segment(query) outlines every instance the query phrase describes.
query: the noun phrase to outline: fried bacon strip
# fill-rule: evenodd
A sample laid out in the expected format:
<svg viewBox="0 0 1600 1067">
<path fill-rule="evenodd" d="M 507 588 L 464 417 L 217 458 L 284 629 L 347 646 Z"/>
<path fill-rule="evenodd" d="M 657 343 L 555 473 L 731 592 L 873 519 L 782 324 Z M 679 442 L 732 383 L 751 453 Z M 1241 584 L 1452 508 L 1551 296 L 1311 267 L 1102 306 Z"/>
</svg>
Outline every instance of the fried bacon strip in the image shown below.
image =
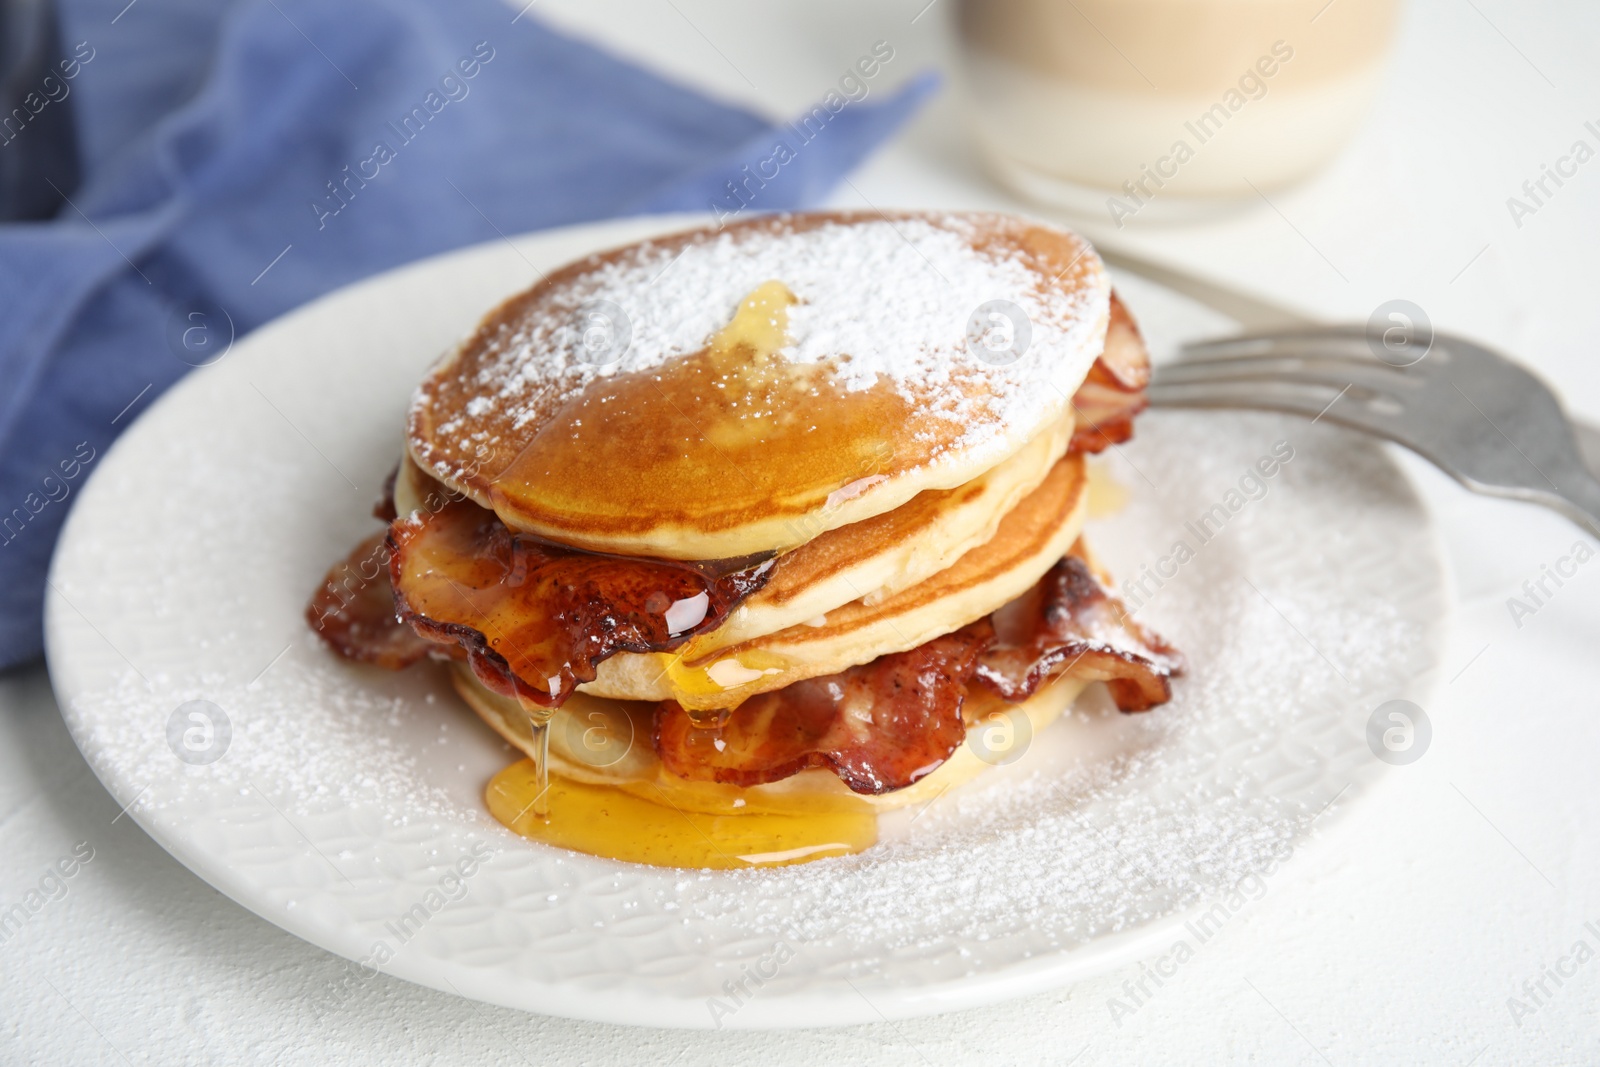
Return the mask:
<svg viewBox="0 0 1600 1067">
<path fill-rule="evenodd" d="M 752 698 L 717 722 L 701 724 L 675 701 L 660 704 L 655 722 L 654 744 L 667 768 L 682 777 L 748 786 L 783 779 L 810 767 L 828 767 L 857 793 L 878 794 L 907 786 L 938 767 L 966 736 L 961 711 L 965 684 L 992 632 L 985 619 L 966 628 L 834 675 L 805 680 Z"/>
<path fill-rule="evenodd" d="M 1075 554 L 1064 557 L 1025 595 L 1001 607 L 990 616 L 996 637 L 976 665 L 975 680 L 1010 702 L 1029 698 L 1046 678 L 1057 672 L 1106 683 L 1118 707 L 1125 712 L 1145 711 L 1171 699 L 1170 678 L 1182 672 L 1183 661 L 1174 648 L 1127 616 L 1126 608 L 1100 583 L 1082 557 Z"/>
<path fill-rule="evenodd" d="M 1142 711 L 1171 699 L 1170 678 L 1183 670 L 1175 650 L 1134 623 L 1084 562 L 1081 542 L 1026 595 L 960 631 L 831 676 L 810 679 L 752 698 L 717 721 L 701 722 L 674 701 L 658 704 L 654 735 L 656 749 L 668 769 L 682 777 L 748 786 L 780 780 L 809 767 L 829 767 L 856 793 L 877 794 L 907 787 L 942 764 L 965 738 L 961 709 L 970 684 L 982 685 L 1010 702 L 1030 697 L 1046 678 L 1061 674 L 1105 681 L 1122 711 Z"/>
<path fill-rule="evenodd" d="M 423 659 L 435 646 L 398 618 L 388 570 L 390 555 L 386 542 L 386 530 L 366 538 L 353 549 L 347 558 L 331 568 L 305 610 L 308 623 L 336 652 L 347 658 L 396 671 Z"/>
<path fill-rule="evenodd" d="M 1099 452 L 1112 445 L 1131 439 L 1133 418 L 1149 404 L 1145 392 L 1151 374 L 1147 350 L 1137 326 L 1114 291 L 1110 301 L 1110 316 L 1104 350 L 1073 397 L 1077 422 L 1069 449 L 1079 452 Z"/>
<path fill-rule="evenodd" d="M 581 683 L 595 679 L 597 663 L 617 652 L 662 652 L 722 623 L 731 609 L 766 582 L 771 562 L 732 561 L 701 563 L 610 556 L 567 549 L 510 531 L 491 510 L 457 499 L 432 512 L 419 511 L 390 525 L 390 573 L 398 616 L 426 639 L 464 649 L 476 675 L 492 689 L 549 707 L 561 705 Z"/>
</svg>

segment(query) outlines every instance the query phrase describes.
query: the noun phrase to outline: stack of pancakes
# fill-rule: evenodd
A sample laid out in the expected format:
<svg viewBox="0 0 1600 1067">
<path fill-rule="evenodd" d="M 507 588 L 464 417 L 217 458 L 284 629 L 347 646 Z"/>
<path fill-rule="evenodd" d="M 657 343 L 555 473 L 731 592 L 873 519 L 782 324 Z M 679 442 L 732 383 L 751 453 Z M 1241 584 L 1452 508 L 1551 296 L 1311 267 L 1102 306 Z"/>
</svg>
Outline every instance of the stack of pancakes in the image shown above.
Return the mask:
<svg viewBox="0 0 1600 1067">
<path fill-rule="evenodd" d="M 766 217 L 720 229 L 698 229 L 593 256 L 559 270 L 497 308 L 423 381 L 414 398 L 386 546 L 396 616 L 418 636 L 414 648 L 386 659 L 370 652 L 406 643 L 374 622 L 333 628 L 332 574 L 311 617 L 341 652 L 395 666 L 427 654 L 452 660 L 457 691 L 508 741 L 534 753 L 535 725 L 549 719 L 552 770 L 585 782 L 687 781 L 746 797 L 795 789 L 900 804 L 979 770 L 990 753 L 961 742 L 991 716 L 1017 708 L 1040 730 L 1092 680 L 1108 681 L 1126 711 L 1164 701 L 1177 656 L 1125 616 L 1080 540 L 1090 493 L 1083 455 L 1127 438 L 1149 372 L 1141 340 L 1088 243 L 1063 230 L 997 214 L 817 214 Z"/>
</svg>

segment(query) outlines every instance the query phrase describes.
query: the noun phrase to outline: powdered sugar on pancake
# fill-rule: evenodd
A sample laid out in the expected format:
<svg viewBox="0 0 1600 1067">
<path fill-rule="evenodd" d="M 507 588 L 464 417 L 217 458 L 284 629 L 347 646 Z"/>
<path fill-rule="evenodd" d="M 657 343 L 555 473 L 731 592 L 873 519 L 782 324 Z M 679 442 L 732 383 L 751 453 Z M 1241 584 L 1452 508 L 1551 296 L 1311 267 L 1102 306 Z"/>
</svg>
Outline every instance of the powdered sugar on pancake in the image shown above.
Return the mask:
<svg viewBox="0 0 1600 1067">
<path fill-rule="evenodd" d="M 476 397 L 455 412 L 440 412 L 439 435 L 462 446 L 480 441 L 480 417 L 495 409 L 511 430 L 521 430 L 600 378 L 651 370 L 702 349 L 752 291 L 770 279 L 784 283 L 800 301 L 789 314 L 789 344 L 780 355 L 793 363 L 826 364 L 849 392 L 868 388 L 886 379 L 923 413 L 963 424 L 962 449 L 1031 429 L 1063 408 L 1098 353 L 1109 291 L 1099 260 L 1086 243 L 1064 234 L 1071 254 L 1059 264 L 1024 248 L 1016 236 L 1036 225 L 996 214 L 953 214 L 872 218 L 796 226 L 785 219 L 645 243 L 609 256 L 593 256 L 553 288 L 536 307 L 501 324 L 499 335 L 477 339 L 491 348 L 475 372 Z"/>
</svg>

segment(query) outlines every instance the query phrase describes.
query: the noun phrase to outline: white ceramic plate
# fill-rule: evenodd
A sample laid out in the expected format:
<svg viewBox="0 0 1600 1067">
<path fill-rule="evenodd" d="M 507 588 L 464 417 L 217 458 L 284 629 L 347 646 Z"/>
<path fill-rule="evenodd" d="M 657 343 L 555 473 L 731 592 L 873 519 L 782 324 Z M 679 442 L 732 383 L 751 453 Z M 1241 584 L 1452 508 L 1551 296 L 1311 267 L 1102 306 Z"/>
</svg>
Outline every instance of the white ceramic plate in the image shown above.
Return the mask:
<svg viewBox="0 0 1600 1067">
<path fill-rule="evenodd" d="M 852 1023 L 966 1007 L 1059 985 L 1176 944 L 1196 915 L 1222 922 L 1235 902 L 1359 792 L 1380 766 L 1365 739 L 1369 715 L 1393 697 L 1425 702 L 1446 606 L 1434 536 L 1418 500 L 1381 448 L 1329 428 L 1262 416 L 1150 414 L 1106 463 L 1130 492 L 1127 509 L 1090 527 L 1092 543 L 1143 606 L 1139 613 L 1186 652 L 1192 669 L 1168 707 L 1123 717 L 1092 698 L 1033 742 L 1024 759 L 889 824 L 884 842 L 862 855 L 773 870 L 726 873 L 650 869 L 554 850 L 509 835 L 484 812 L 481 788 L 512 756 L 426 666 L 399 675 L 343 663 L 323 649 L 301 621 L 304 602 L 326 568 L 376 524 L 367 514 L 399 451 L 403 406 L 421 372 L 489 306 L 565 260 L 683 222 L 645 219 L 573 228 L 465 250 L 388 273 L 329 296 L 253 333 L 159 400 L 101 460 L 72 512 L 55 561 L 47 617 L 50 668 L 64 716 L 87 760 L 127 812 L 193 872 L 260 916 L 353 962 L 326 994 L 330 1007 L 376 969 L 469 997 L 543 1013 L 648 1025 L 770 1027 Z M 1160 355 L 1178 338 L 1226 329 L 1220 316 L 1136 277 L 1117 280 Z M 1294 457 L 1258 486 L 1248 472 L 1281 441 Z"/>
</svg>

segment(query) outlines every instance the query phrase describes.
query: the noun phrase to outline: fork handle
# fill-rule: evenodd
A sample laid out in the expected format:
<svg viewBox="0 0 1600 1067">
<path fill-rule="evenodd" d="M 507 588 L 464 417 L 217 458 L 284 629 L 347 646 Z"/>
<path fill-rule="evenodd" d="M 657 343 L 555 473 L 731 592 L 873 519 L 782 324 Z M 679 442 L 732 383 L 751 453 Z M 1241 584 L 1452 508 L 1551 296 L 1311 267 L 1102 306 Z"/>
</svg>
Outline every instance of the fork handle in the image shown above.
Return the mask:
<svg viewBox="0 0 1600 1067">
<path fill-rule="evenodd" d="M 1593 536 L 1600 537 L 1600 428 L 1573 417 L 1570 421 L 1575 442 L 1586 469 L 1562 480 L 1559 495 L 1554 494 L 1542 502 L 1568 517 Z"/>
<path fill-rule="evenodd" d="M 1600 429 L 1588 422 L 1574 418 L 1569 418 L 1580 454 L 1591 473 L 1600 479 Z"/>
<path fill-rule="evenodd" d="M 1549 494 L 1539 500 L 1566 516 L 1592 536 L 1600 539 L 1600 481 L 1589 475 L 1579 475 L 1561 487 L 1561 492 Z"/>
</svg>

